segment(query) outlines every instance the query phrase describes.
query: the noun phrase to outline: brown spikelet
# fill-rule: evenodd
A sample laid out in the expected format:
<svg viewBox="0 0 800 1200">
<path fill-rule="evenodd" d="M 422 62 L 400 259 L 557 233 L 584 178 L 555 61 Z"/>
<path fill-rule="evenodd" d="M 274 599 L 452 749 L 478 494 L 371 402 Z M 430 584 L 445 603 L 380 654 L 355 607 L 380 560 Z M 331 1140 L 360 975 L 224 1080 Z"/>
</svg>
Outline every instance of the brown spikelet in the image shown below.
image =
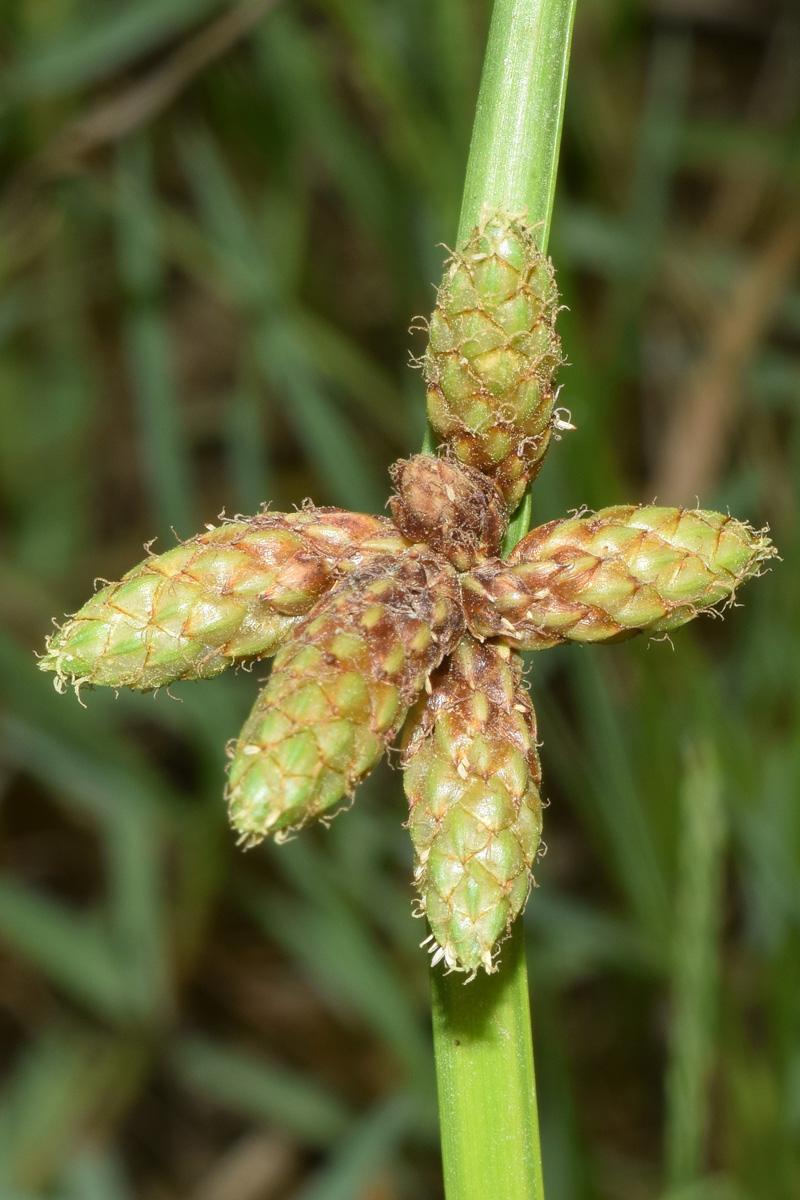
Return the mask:
<svg viewBox="0 0 800 1200">
<path fill-rule="evenodd" d="M 273 671 L 240 735 L 230 767 L 228 798 L 232 823 L 250 845 L 271 833 L 294 829 L 336 806 L 378 762 L 431 673 L 457 642 L 464 628 L 457 581 L 453 567 L 424 549 L 412 549 L 397 557 L 379 557 L 356 570 L 314 608 L 277 657 Z"/>
<path fill-rule="evenodd" d="M 507 524 L 505 505 L 502 494 L 496 485 L 479 471 L 450 459 L 421 454 L 395 463 L 391 470 L 396 492 L 390 503 L 395 523 L 409 541 L 424 543 L 437 553 L 441 553 L 459 570 L 467 570 L 485 558 L 498 553 Z"/>
<path fill-rule="evenodd" d="M 214 676 L 238 659 L 260 657 L 274 653 L 301 618 L 336 579 L 379 554 L 402 551 L 407 543 L 388 520 L 334 509 L 308 509 L 292 514 L 269 513 L 222 523 L 160 555 L 151 555 L 119 581 L 103 587 L 50 638 L 39 668 L 56 672 L 58 686 L 83 683 L 148 690 L 179 680 Z"/>
<path fill-rule="evenodd" d="M 586 642 L 620 640 L 642 632 L 665 633 L 685 623 L 698 614 L 730 599 L 740 584 L 760 571 L 762 564 L 776 553 L 768 538 L 740 521 L 721 513 L 652 506 L 617 506 L 580 518 L 553 522 L 529 533 L 516 547 L 508 562 L 488 561 L 461 578 L 468 626 L 477 637 L 499 637 L 519 649 L 538 650 L 567 641 Z"/>
</svg>

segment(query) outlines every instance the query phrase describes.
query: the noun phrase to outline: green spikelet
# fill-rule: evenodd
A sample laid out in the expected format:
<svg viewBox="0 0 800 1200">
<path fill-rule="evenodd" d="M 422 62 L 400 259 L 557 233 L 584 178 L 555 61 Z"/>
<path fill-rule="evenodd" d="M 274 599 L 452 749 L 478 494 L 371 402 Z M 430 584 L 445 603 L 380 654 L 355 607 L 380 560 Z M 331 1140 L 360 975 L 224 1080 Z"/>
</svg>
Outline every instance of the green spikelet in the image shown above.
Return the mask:
<svg viewBox="0 0 800 1200">
<path fill-rule="evenodd" d="M 228 792 L 231 822 L 249 845 L 272 833 L 294 830 L 338 804 L 378 762 L 431 673 L 460 638 L 463 624 L 456 573 L 444 560 L 417 548 L 397 557 L 379 557 L 355 571 L 314 607 L 276 659 L 272 675 L 261 693 L 233 751 Z"/>
<path fill-rule="evenodd" d="M 493 972 L 497 946 L 526 902 L 541 831 L 540 775 L 534 713 L 522 681 L 520 658 L 506 647 L 489 643 L 482 645 L 467 634 L 433 680 L 433 692 L 416 718 L 405 753 L 405 787 L 410 806 L 409 827 L 417 858 L 415 881 L 434 937 L 433 961 L 443 958 L 448 967 L 473 973 L 480 967 Z"/>
<path fill-rule="evenodd" d="M 641 632 L 662 633 L 677 628 L 697 615 L 731 599 L 741 583 L 759 573 L 763 563 L 777 553 L 766 535 L 729 516 L 713 512 L 653 506 L 617 506 L 580 518 L 553 522 L 531 532 L 516 547 L 507 563 L 489 560 L 461 579 L 468 627 L 479 638 L 498 636 L 519 649 L 538 650 L 566 641 L 587 642 L 620 640 Z"/>
<path fill-rule="evenodd" d="M 561 361 L 560 341 L 555 331 L 557 294 L 551 261 L 538 252 L 534 231 L 520 218 L 495 211 L 487 214 L 467 241 L 455 251 L 447 267 L 430 323 L 430 341 L 423 360 L 427 389 L 428 419 L 439 440 L 446 442 L 460 460 L 494 478 L 504 495 L 510 512 L 518 505 L 528 482 L 536 476 L 549 442 L 553 421 L 554 398 L 553 377 Z"/>
<path fill-rule="evenodd" d="M 387 520 L 337 510 L 310 508 L 292 515 L 264 513 L 251 519 L 227 522 L 138 565 L 120 581 L 102 588 L 50 638 L 39 667 L 56 673 L 56 686 L 95 684 L 147 690 L 178 680 L 215 676 L 238 658 L 260 657 L 273 653 L 336 577 L 376 554 L 402 550 L 406 544 Z"/>
</svg>

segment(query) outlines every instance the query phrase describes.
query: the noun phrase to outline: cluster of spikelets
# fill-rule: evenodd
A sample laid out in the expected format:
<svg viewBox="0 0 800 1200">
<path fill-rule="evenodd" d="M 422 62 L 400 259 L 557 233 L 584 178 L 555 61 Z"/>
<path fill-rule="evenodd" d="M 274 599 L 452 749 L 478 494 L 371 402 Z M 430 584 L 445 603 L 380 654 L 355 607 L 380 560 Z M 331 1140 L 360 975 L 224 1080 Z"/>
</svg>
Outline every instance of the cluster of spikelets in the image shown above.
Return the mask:
<svg viewBox="0 0 800 1200">
<path fill-rule="evenodd" d="M 459 971 L 494 970 L 498 946 L 526 902 L 539 843 L 541 808 L 535 717 L 522 678 L 520 650 L 539 650 L 564 642 L 610 642 L 640 633 L 665 634 L 701 612 L 730 601 L 740 583 L 756 574 L 774 551 L 767 537 L 727 515 L 674 508 L 621 506 L 550 523 L 524 536 L 506 561 L 499 556 L 510 512 L 535 472 L 555 426 L 552 375 L 560 357 L 553 327 L 556 300 L 550 263 L 537 254 L 532 233 L 522 222 L 493 214 L 452 259 L 439 298 L 426 359 L 432 424 L 446 446 L 442 457 L 422 455 L 395 464 L 392 520 L 311 506 L 293 514 L 264 513 L 221 523 L 162 555 L 151 555 L 118 582 L 102 588 L 50 638 L 40 667 L 55 672 L 57 688 L 98 684 L 147 690 L 179 681 L 213 676 L 233 664 L 278 656 L 232 751 L 227 795 L 232 823 L 248 846 L 271 834 L 279 839 L 340 809 L 405 725 L 403 761 L 420 905 L 430 922 L 433 959 Z"/>
</svg>

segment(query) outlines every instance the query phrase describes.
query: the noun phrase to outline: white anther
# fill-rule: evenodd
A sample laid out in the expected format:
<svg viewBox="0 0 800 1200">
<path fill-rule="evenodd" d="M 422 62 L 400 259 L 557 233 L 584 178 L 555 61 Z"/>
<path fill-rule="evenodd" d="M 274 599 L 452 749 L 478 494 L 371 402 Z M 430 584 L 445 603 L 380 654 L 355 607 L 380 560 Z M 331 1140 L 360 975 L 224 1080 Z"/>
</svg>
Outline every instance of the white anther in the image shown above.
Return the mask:
<svg viewBox="0 0 800 1200">
<path fill-rule="evenodd" d="M 572 422 L 572 414 L 568 409 L 560 408 L 555 410 L 553 417 L 553 428 L 560 431 L 573 431 L 577 428 Z"/>
</svg>

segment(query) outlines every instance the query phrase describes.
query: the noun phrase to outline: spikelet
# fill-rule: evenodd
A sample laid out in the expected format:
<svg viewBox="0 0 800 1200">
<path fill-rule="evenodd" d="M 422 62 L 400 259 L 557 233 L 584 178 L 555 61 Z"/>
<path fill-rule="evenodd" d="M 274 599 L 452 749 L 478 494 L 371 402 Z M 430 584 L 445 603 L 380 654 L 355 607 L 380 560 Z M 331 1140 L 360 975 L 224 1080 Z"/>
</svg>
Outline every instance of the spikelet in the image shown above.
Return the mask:
<svg viewBox="0 0 800 1200">
<path fill-rule="evenodd" d="M 586 642 L 621 640 L 641 632 L 662 633 L 675 629 L 698 614 L 731 599 L 739 584 L 759 573 L 764 562 L 776 554 L 766 535 L 727 515 L 706 511 L 650 506 L 616 506 L 580 518 L 552 522 L 529 533 L 516 547 L 507 563 L 489 560 L 461 579 L 468 627 L 479 638 L 499 636 L 518 649 L 539 650 L 565 641 Z"/>
<path fill-rule="evenodd" d="M 432 672 L 455 645 L 464 629 L 456 573 L 447 562 L 418 547 L 397 557 L 379 557 L 353 572 L 313 608 L 275 660 L 273 672 L 257 701 L 233 751 L 228 792 L 231 823 L 247 844 L 254 844 L 270 833 L 294 830 L 340 803 L 378 762 Z"/>
<path fill-rule="evenodd" d="M 520 658 L 507 648 L 490 643 L 480 644 L 467 634 L 449 659 L 433 677 L 433 692 L 412 725 L 404 756 L 405 789 L 410 805 L 409 827 L 416 854 L 415 882 L 434 937 L 433 962 L 443 958 L 449 968 L 473 973 L 480 967 L 493 972 L 497 947 L 526 902 L 541 831 L 540 773 L 534 713 L 522 681 Z"/>
<path fill-rule="evenodd" d="M 429 344 L 423 359 L 429 421 L 439 440 L 447 443 L 459 460 L 493 477 L 504 494 L 509 512 L 517 506 L 529 481 L 537 474 L 550 439 L 554 415 L 554 375 L 562 360 L 559 339 L 555 331 L 557 296 L 552 263 L 537 250 L 535 233 L 522 218 L 495 211 L 485 213 L 480 224 L 450 258 L 429 325 Z"/>
<path fill-rule="evenodd" d="M 492 481 L 473 468 L 460 464 L 452 458 L 438 458 L 426 453 L 404 460 L 398 460 L 390 470 L 397 494 L 389 502 L 396 525 L 409 541 L 424 544 L 445 557 L 460 571 L 466 570 L 489 556 L 498 554 L 507 525 L 507 518 L 502 494 Z"/>
<path fill-rule="evenodd" d="M 263 513 L 251 519 L 222 523 L 158 556 L 151 556 L 125 575 L 122 581 L 102 588 L 50 638 L 39 667 L 56 673 L 56 686 L 95 684 L 147 690 L 178 680 L 215 676 L 236 659 L 273 654 L 333 580 L 377 554 L 403 550 L 407 544 L 387 520 L 338 510 L 310 508 L 294 514 Z"/>
</svg>

